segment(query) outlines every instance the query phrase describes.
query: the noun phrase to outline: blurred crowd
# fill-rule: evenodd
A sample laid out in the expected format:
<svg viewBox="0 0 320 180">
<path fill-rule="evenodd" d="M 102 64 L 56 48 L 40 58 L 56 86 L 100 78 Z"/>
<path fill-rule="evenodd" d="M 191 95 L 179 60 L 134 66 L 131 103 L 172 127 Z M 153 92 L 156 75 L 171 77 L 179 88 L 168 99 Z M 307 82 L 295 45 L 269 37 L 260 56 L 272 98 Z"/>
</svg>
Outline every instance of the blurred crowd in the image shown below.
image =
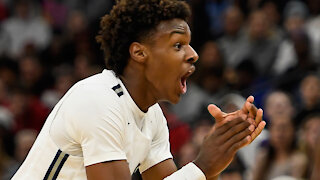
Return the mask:
<svg viewBox="0 0 320 180">
<path fill-rule="evenodd" d="M 208 103 L 215 103 L 225 112 L 231 112 L 240 109 L 249 95 L 255 96 L 255 105 L 264 110 L 264 118 L 267 122 L 267 127 L 253 143 L 239 151 L 231 164 L 220 176 L 220 180 L 289 180 L 293 179 L 320 180 L 320 0 L 188 0 L 194 14 L 189 22 L 192 33 L 192 45 L 201 57 L 196 64 L 197 70 L 188 82 L 188 90 L 177 105 L 160 103 L 167 118 L 170 132 L 171 150 L 178 168 L 196 158 L 200 145 L 213 124 L 214 120 L 207 111 Z M 100 72 L 105 68 L 103 54 L 95 40 L 99 27 L 100 17 L 107 13 L 115 2 L 110 0 L 0 0 L 0 179 L 10 179 L 26 156 L 50 111 L 67 90 L 76 82 L 89 76 Z"/>
</svg>

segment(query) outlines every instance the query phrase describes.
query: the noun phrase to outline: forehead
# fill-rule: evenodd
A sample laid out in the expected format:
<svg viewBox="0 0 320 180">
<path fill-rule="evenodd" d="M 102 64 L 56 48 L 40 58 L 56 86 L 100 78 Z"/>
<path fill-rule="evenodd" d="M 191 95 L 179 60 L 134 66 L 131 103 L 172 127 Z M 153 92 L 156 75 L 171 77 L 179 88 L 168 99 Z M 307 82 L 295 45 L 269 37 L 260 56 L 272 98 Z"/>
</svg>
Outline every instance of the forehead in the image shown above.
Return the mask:
<svg viewBox="0 0 320 180">
<path fill-rule="evenodd" d="M 191 33 L 190 29 L 188 25 L 184 20 L 180 19 L 171 19 L 173 20 L 168 20 L 160 22 L 160 24 L 156 27 L 155 32 L 153 35 L 154 37 L 152 38 L 159 38 L 165 36 L 166 36 L 177 33 L 179 34 L 183 34 L 190 35 Z"/>
</svg>

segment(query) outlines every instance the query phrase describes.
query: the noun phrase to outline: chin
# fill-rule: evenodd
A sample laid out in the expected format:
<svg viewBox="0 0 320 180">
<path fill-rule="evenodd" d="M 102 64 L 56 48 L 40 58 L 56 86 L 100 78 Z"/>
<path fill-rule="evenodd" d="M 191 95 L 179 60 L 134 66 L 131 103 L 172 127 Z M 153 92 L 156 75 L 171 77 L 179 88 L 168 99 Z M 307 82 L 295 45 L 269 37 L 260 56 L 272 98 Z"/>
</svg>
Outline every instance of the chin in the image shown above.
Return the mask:
<svg viewBox="0 0 320 180">
<path fill-rule="evenodd" d="M 180 100 L 180 95 L 173 97 L 168 100 L 169 102 L 173 104 L 177 104 Z"/>
</svg>

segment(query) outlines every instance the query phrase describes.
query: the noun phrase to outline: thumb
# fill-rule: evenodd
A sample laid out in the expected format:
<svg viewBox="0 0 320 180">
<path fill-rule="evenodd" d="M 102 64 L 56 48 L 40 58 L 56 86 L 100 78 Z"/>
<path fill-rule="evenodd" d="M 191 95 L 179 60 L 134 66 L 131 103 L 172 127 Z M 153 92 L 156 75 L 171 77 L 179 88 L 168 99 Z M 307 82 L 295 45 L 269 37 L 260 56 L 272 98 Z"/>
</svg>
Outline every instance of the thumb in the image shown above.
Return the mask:
<svg viewBox="0 0 320 180">
<path fill-rule="evenodd" d="M 220 108 L 219 108 L 215 105 L 211 104 L 209 105 L 208 106 L 208 110 L 211 115 L 215 118 L 216 122 L 217 123 L 222 121 L 223 119 L 223 113 Z"/>
</svg>

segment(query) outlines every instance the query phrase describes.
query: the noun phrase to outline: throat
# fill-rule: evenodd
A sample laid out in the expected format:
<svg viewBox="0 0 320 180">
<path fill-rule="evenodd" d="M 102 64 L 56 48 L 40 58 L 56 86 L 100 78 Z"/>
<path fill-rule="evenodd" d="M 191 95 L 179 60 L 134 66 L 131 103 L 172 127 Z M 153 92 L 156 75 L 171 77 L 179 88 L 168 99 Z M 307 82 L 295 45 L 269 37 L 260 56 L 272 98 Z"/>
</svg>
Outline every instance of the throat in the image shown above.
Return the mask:
<svg viewBox="0 0 320 180">
<path fill-rule="evenodd" d="M 129 94 L 134 102 L 138 107 L 141 111 L 146 113 L 150 107 L 156 103 L 158 102 L 150 95 L 150 93 L 146 87 L 147 87 L 143 82 L 143 84 L 136 81 L 133 81 L 123 77 L 120 77 L 121 80 L 129 93 Z"/>
</svg>

